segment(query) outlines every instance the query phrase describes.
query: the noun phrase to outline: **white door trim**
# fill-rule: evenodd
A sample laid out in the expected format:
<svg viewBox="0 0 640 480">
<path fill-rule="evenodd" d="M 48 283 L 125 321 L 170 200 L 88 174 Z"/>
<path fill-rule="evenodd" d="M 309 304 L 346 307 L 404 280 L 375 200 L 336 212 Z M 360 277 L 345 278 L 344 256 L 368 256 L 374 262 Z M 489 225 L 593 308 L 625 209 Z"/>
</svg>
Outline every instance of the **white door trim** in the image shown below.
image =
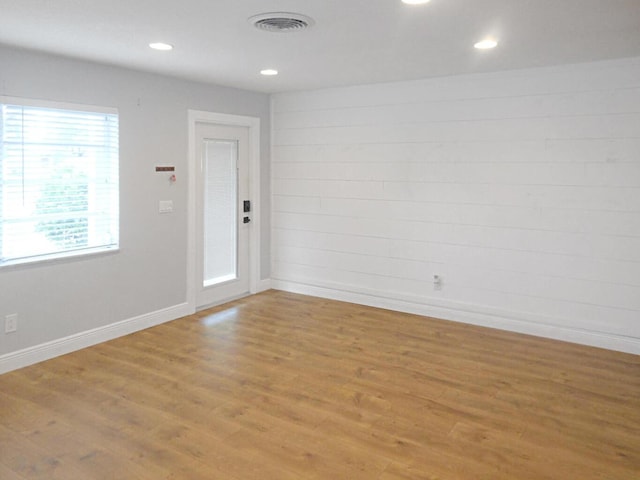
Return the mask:
<svg viewBox="0 0 640 480">
<path fill-rule="evenodd" d="M 196 309 L 196 258 L 197 254 L 196 239 L 196 221 L 197 203 L 196 192 L 197 176 L 196 135 L 195 128 L 197 123 L 206 123 L 227 126 L 238 126 L 247 127 L 249 131 L 249 188 L 252 212 L 249 233 L 249 293 L 255 293 L 259 292 L 260 268 L 260 134 L 260 118 L 254 117 L 226 114 L 188 109 L 188 185 L 187 228 L 188 232 L 187 271 L 187 302 L 194 313 Z"/>
</svg>

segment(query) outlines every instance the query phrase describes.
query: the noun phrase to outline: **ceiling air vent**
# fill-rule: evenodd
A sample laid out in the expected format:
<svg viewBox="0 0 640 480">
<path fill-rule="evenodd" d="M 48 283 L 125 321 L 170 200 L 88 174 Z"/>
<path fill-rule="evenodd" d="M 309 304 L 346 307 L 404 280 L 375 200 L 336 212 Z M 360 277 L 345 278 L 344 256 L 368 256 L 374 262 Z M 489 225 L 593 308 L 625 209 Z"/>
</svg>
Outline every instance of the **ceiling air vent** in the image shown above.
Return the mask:
<svg viewBox="0 0 640 480">
<path fill-rule="evenodd" d="M 282 12 L 275 12 L 273 13 L 267 13 L 253 16 L 248 19 L 250 23 L 254 25 L 258 29 L 270 32 L 279 32 L 281 33 L 296 32 L 309 28 L 314 23 L 312 19 L 304 15 L 294 13 Z"/>
</svg>

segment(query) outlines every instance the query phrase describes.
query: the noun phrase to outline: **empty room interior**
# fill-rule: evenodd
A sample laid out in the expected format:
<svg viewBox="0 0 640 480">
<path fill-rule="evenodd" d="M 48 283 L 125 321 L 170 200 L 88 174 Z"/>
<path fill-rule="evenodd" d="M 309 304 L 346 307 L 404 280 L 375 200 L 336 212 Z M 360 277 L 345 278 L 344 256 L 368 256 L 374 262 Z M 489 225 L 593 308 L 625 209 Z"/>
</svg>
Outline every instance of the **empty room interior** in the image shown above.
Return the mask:
<svg viewBox="0 0 640 480">
<path fill-rule="evenodd" d="M 640 480 L 640 0 L 285 0 L 81 1 L 0 0 L 0 479 L 278 480 L 299 479 L 438 480 Z"/>
</svg>

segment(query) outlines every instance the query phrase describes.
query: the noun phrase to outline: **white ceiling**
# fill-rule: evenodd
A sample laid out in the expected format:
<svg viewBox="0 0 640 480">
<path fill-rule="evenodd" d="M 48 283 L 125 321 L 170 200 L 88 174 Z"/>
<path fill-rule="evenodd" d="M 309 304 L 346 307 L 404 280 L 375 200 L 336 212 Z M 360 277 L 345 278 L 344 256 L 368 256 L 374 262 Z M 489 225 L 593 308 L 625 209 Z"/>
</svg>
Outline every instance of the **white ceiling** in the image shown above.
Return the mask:
<svg viewBox="0 0 640 480">
<path fill-rule="evenodd" d="M 423 6 L 404 5 L 400 0 L 57 0 L 0 0 L 0 43 L 218 84 L 265 92 L 274 92 L 380 82 L 581 62 L 640 55 L 640 0 L 434 0 Z M 246 19 L 252 15 L 275 11 L 300 13 L 312 17 L 316 23 L 311 29 L 296 33 L 269 33 L 255 29 Z M 498 38 L 501 44 L 493 51 L 477 51 L 472 44 L 488 35 Z M 151 41 L 163 41 L 176 46 L 172 52 L 156 52 L 147 47 Z M 258 71 L 267 67 L 276 68 L 281 72 L 277 77 L 262 77 Z"/>
</svg>

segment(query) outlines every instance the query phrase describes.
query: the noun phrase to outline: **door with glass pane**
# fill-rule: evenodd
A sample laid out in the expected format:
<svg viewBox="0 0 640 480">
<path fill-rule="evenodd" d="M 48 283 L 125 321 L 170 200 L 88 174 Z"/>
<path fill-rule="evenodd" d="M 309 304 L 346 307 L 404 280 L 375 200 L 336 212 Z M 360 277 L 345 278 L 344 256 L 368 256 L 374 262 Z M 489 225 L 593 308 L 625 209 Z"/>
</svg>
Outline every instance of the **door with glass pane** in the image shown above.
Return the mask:
<svg viewBox="0 0 640 480">
<path fill-rule="evenodd" d="M 244 201 L 248 199 L 248 128 L 198 123 L 196 127 L 196 137 L 198 165 L 199 169 L 197 187 L 197 247 L 198 251 L 197 268 L 198 280 L 197 307 L 202 308 L 249 292 L 249 232 L 251 216 L 250 205 Z"/>
</svg>

